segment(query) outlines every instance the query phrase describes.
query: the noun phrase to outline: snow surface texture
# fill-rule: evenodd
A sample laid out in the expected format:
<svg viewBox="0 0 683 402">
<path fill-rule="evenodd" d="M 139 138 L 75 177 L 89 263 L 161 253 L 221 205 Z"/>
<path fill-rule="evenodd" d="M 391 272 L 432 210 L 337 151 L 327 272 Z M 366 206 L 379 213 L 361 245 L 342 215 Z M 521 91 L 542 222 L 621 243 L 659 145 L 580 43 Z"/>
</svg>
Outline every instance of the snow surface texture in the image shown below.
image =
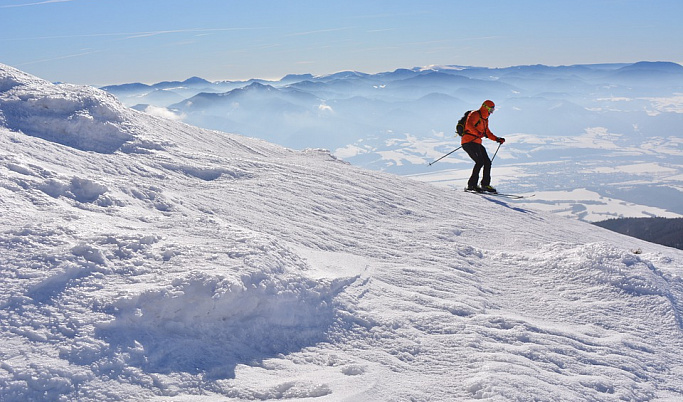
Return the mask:
<svg viewBox="0 0 683 402">
<path fill-rule="evenodd" d="M 0 64 L 0 274 L 1 336 L 0 400 L 307 400 L 617 400 L 675 399 L 683 397 L 683 314 L 683 253 L 498 199 L 463 193 L 404 178 L 352 167 L 322 150 L 294 151 L 259 140 L 200 129 L 126 109 L 99 89 L 66 85 L 54 85 Z"/>
</svg>

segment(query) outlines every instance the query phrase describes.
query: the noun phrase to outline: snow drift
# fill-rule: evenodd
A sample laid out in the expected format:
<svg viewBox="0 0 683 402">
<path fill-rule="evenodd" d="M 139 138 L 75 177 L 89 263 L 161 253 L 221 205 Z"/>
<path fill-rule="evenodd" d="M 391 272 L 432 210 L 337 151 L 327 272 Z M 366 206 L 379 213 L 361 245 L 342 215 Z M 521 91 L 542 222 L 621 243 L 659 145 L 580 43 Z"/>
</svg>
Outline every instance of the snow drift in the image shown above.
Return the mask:
<svg viewBox="0 0 683 402">
<path fill-rule="evenodd" d="M 683 395 L 682 329 L 683 253 L 522 207 L 504 200 L 453 191 L 391 175 L 354 168 L 323 150 L 294 151 L 251 138 L 200 129 L 129 110 L 98 89 L 66 85 L 55 85 L 0 64 L 0 274 L 1 336 L 0 395 L 1 400 L 212 400 L 219 399 L 414 400 L 529 399 L 552 400 L 641 400 L 675 398 Z"/>
</svg>

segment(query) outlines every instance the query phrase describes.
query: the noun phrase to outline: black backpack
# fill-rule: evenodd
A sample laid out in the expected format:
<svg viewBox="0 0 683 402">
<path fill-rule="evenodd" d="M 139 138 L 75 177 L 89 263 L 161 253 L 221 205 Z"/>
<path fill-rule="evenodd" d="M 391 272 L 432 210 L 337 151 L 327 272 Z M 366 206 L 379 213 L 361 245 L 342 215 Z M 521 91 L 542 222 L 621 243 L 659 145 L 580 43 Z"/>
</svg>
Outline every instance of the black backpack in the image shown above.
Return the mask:
<svg viewBox="0 0 683 402">
<path fill-rule="evenodd" d="M 466 112 L 458 122 L 457 121 L 456 128 L 456 132 L 459 136 L 463 136 L 466 122 L 467 119 L 472 110 L 470 110 Z"/>
</svg>

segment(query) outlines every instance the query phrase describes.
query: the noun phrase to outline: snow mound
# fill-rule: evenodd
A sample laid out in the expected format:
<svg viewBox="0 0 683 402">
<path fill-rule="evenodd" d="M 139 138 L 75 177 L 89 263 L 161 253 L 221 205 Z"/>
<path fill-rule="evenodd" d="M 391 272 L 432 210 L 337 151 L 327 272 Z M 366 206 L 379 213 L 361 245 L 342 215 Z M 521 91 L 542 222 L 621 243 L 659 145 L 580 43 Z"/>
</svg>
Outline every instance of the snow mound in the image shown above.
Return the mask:
<svg viewBox="0 0 683 402">
<path fill-rule="evenodd" d="M 128 142 L 134 140 L 136 129 L 128 117 L 132 112 L 117 101 L 114 96 L 96 88 L 66 84 L 55 85 L 27 74 L 5 65 L 0 64 L 0 125 L 9 129 L 85 151 L 92 151 L 102 153 L 111 153 L 121 149 Z"/>
<path fill-rule="evenodd" d="M 98 205 L 105 206 L 111 205 L 111 200 L 99 198 L 108 191 L 107 187 L 92 180 L 84 178 L 74 177 L 66 183 L 60 182 L 59 180 L 51 179 L 39 187 L 42 191 L 51 196 L 56 198 L 61 196 L 65 196 L 79 202 L 86 203 L 99 202 Z"/>
<path fill-rule="evenodd" d="M 107 308 L 114 312 L 116 318 L 113 322 L 99 326 L 98 335 L 109 342 L 111 350 L 128 350 L 128 364 L 138 365 L 146 371 L 167 373 L 176 372 L 206 373 L 213 378 L 231 378 L 236 365 L 292 352 L 324 340 L 326 331 L 334 321 L 333 297 L 341 290 L 343 282 L 324 283 L 294 277 L 288 281 L 275 277 L 267 277 L 261 273 L 254 275 L 244 275 L 238 282 L 219 275 L 197 273 L 175 280 L 168 289 L 146 291 L 136 296 L 118 300 Z"/>
<path fill-rule="evenodd" d="M 201 166 L 185 164 L 165 163 L 161 164 L 167 170 L 180 172 L 186 175 L 206 181 L 212 181 L 217 179 L 224 175 L 236 179 L 247 178 L 251 177 L 250 173 L 244 169 L 236 168 L 231 169 L 217 166 Z"/>
</svg>

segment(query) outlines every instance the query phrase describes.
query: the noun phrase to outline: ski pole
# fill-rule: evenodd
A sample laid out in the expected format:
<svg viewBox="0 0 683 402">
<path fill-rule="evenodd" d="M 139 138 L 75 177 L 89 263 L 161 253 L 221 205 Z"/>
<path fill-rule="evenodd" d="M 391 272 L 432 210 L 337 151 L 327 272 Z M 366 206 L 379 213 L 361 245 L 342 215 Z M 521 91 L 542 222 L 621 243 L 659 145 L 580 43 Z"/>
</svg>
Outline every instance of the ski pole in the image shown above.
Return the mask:
<svg viewBox="0 0 683 402">
<path fill-rule="evenodd" d="M 503 143 L 499 143 L 498 148 L 497 146 L 496 152 L 495 152 L 493 157 L 491 158 L 491 162 L 493 162 L 493 159 L 494 161 L 496 155 L 497 155 L 499 149 L 502 144 Z"/>
<path fill-rule="evenodd" d="M 448 156 L 458 150 L 462 148 L 462 146 L 460 146 L 452 151 L 433 161 L 429 163 L 429 167 L 430 166 L 442 159 Z"/>
</svg>

